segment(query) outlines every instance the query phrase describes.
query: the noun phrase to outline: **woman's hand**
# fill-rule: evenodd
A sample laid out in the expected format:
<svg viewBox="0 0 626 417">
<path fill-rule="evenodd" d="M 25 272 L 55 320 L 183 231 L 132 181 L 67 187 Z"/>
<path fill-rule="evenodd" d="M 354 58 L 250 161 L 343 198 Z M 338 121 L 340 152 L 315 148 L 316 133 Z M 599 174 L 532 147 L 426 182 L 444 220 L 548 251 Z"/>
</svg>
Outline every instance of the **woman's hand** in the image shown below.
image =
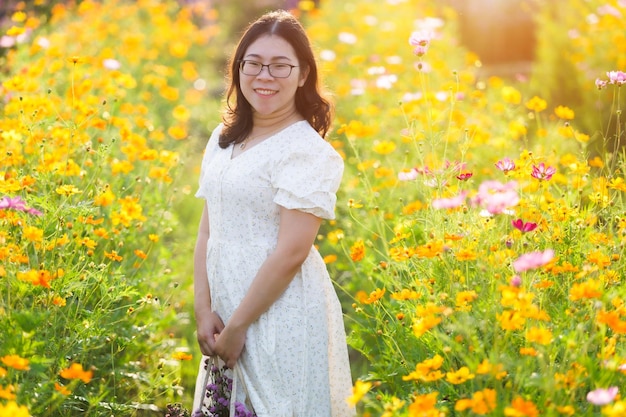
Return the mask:
<svg viewBox="0 0 626 417">
<path fill-rule="evenodd" d="M 244 347 L 246 336 L 246 328 L 236 329 L 227 325 L 218 336 L 216 334 L 217 340 L 214 346 L 214 349 L 217 355 L 224 361 L 226 366 L 232 369 L 241 355 Z"/>
<path fill-rule="evenodd" d="M 217 313 L 211 311 L 203 314 L 196 314 L 197 332 L 197 337 L 201 353 L 207 356 L 213 356 L 218 353 L 215 351 L 216 337 L 224 328 L 223 322 Z"/>
</svg>

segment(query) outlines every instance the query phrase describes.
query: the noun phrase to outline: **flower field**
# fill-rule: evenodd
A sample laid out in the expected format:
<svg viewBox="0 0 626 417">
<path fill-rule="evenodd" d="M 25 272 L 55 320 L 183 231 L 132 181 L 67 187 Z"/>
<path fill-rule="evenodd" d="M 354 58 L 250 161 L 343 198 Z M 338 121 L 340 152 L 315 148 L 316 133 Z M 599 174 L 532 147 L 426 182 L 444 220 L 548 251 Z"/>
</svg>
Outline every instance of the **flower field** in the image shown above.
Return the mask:
<svg viewBox="0 0 626 417">
<path fill-rule="evenodd" d="M 303 0 L 298 11 L 316 47 L 324 83 L 330 88 L 336 107 L 336 125 L 329 139 L 346 160 L 346 171 L 338 197 L 337 220 L 323 225 L 318 241 L 344 306 L 355 383 L 352 401 L 363 416 L 626 416 L 626 304 L 624 247 L 626 243 L 624 95 L 620 88 L 626 81 L 625 1 L 569 0 L 566 8 L 547 0 L 532 1 L 539 36 L 533 72 L 516 77 L 491 77 L 475 52 L 466 49 L 457 35 L 461 17 L 444 2 L 421 0 L 323 0 L 319 9 Z M 191 319 L 191 253 L 201 206 L 193 197 L 202 147 L 219 118 L 223 55 L 229 42 L 220 36 L 218 12 L 158 0 L 84 2 L 75 7 L 53 6 L 48 15 L 17 11 L 4 26 L 0 117 L 0 416 L 162 416 L 167 403 L 189 403 L 198 357 Z"/>
</svg>

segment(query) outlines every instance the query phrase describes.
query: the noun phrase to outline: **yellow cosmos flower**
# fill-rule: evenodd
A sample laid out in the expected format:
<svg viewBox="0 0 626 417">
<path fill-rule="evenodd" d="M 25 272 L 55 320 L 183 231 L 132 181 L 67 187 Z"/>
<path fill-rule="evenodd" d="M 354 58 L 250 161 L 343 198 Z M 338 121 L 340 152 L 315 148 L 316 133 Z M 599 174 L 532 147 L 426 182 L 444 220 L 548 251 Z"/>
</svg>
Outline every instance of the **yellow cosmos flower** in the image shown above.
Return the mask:
<svg viewBox="0 0 626 417">
<path fill-rule="evenodd" d="M 452 384 L 457 385 L 463 383 L 467 381 L 475 378 L 475 374 L 471 373 L 468 367 L 464 366 L 456 371 L 448 372 L 446 374 L 446 380 Z"/>
<path fill-rule="evenodd" d="M 25 28 L 21 27 L 13 26 L 12 27 L 8 29 L 6 33 L 7 35 L 12 37 L 16 37 L 25 33 Z"/>
<path fill-rule="evenodd" d="M 353 406 L 357 404 L 371 388 L 373 384 L 370 382 L 365 382 L 360 380 L 356 380 L 354 385 L 352 389 L 352 395 L 347 398 L 346 400 L 349 404 Z"/>
<path fill-rule="evenodd" d="M 514 311 L 506 310 L 501 314 L 496 315 L 501 327 L 505 330 L 518 330 L 522 329 L 525 322 L 525 318 L 518 312 Z"/>
<path fill-rule="evenodd" d="M 391 294 L 391 298 L 397 300 L 410 300 L 417 299 L 421 296 L 420 295 L 419 293 L 413 290 L 410 290 L 406 288 L 403 288 L 400 292 L 396 292 Z"/>
<path fill-rule="evenodd" d="M 530 110 L 536 112 L 540 112 L 546 109 L 547 107 L 547 102 L 539 97 L 535 96 L 525 103 L 526 107 Z"/>
<path fill-rule="evenodd" d="M 373 147 L 373 151 L 381 155 L 386 155 L 391 153 L 396 149 L 396 145 L 394 142 L 390 141 L 376 141 Z"/>
<path fill-rule="evenodd" d="M 33 226 L 24 226 L 23 229 L 23 237 L 27 240 L 31 242 L 42 242 L 43 240 L 43 230 Z"/>
<path fill-rule="evenodd" d="M 67 197 L 73 195 L 82 193 L 82 191 L 73 185 L 63 185 L 61 186 L 56 188 L 56 193 Z"/>
<path fill-rule="evenodd" d="M 515 105 L 520 103 L 521 101 L 521 94 L 518 90 L 513 87 L 509 86 L 504 86 L 501 90 L 501 94 L 504 101 L 509 104 L 513 104 Z"/>
<path fill-rule="evenodd" d="M 575 115 L 573 110 L 567 107 L 563 106 L 557 106 L 554 111 L 557 117 L 561 119 L 568 120 L 573 120 Z"/>
<path fill-rule="evenodd" d="M 537 343 L 543 345 L 547 345 L 551 343 L 553 339 L 552 332 L 548 329 L 537 327 L 532 327 L 527 330 L 525 337 L 526 337 L 527 342 L 532 343 Z"/>
<path fill-rule="evenodd" d="M 71 394 L 71 391 L 64 386 L 60 384 L 57 382 L 55 382 L 55 387 L 54 385 L 55 390 L 61 394 L 62 395 L 67 396 Z"/>
<path fill-rule="evenodd" d="M 19 405 L 13 401 L 10 401 L 6 404 L 0 404 L 0 416 L 21 417 L 31 417 L 27 407 Z M 1 387 L 0 390 L 1 393 Z"/>
</svg>

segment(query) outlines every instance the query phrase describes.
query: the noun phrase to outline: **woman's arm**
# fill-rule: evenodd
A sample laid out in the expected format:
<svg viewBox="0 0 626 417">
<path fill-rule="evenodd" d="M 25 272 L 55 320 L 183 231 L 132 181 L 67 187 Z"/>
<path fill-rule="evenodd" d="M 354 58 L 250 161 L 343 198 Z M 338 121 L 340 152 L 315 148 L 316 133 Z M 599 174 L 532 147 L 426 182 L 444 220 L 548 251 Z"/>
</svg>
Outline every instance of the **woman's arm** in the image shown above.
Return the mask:
<svg viewBox="0 0 626 417">
<path fill-rule="evenodd" d="M 211 310 L 211 299 L 207 273 L 206 257 L 207 253 L 207 243 L 210 235 L 209 226 L 208 209 L 205 203 L 199 226 L 194 253 L 194 308 L 197 327 L 197 337 L 201 352 L 205 355 L 214 355 L 215 335 L 221 332 L 224 326 L 222 320 Z"/>
<path fill-rule="evenodd" d="M 292 210 L 280 207 L 280 221 L 277 245 L 275 249 L 262 264 L 246 295 L 234 312 L 215 344 L 215 351 L 224 361 L 228 367 L 233 367 L 240 355 L 245 342 L 245 335 L 248 327 L 260 317 L 281 295 L 286 289 L 308 255 L 315 240 L 322 220 L 314 215 L 297 210 Z"/>
</svg>

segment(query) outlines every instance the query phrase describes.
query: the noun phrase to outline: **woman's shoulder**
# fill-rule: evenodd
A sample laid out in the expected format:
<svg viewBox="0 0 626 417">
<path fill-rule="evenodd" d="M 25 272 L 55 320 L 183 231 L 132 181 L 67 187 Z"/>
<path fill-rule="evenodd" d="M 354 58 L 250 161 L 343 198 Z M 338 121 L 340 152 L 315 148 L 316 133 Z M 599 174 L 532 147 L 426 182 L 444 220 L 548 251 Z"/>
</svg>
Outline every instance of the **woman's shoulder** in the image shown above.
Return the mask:
<svg viewBox="0 0 626 417">
<path fill-rule="evenodd" d="M 312 127 L 308 121 L 304 120 L 292 124 L 290 131 L 288 141 L 288 145 L 289 150 L 297 152 L 299 151 L 312 152 L 320 152 L 324 154 L 334 154 L 336 151 L 329 142 L 325 139 Z"/>
</svg>

